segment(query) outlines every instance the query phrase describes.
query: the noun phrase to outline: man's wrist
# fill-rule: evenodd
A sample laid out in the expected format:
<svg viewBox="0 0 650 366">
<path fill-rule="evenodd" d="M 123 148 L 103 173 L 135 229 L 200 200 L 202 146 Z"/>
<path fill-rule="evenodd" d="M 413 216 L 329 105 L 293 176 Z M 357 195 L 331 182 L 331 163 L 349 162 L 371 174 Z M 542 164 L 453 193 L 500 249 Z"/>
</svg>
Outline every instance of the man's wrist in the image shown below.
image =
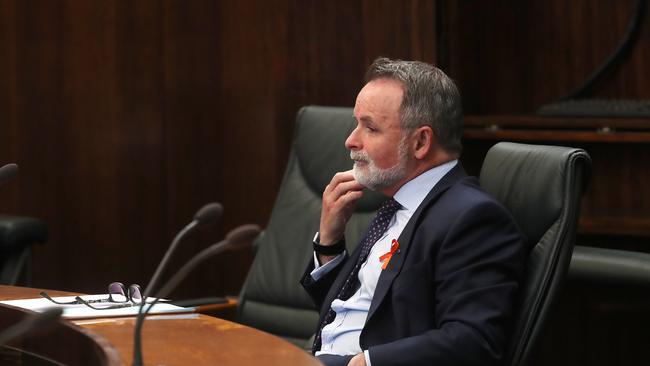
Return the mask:
<svg viewBox="0 0 650 366">
<path fill-rule="evenodd" d="M 341 238 L 338 242 L 330 245 L 320 245 L 320 233 L 316 231 L 313 241 L 313 248 L 315 252 L 319 255 L 330 256 L 335 256 L 341 253 L 346 249 L 345 244 L 345 239 Z"/>
</svg>

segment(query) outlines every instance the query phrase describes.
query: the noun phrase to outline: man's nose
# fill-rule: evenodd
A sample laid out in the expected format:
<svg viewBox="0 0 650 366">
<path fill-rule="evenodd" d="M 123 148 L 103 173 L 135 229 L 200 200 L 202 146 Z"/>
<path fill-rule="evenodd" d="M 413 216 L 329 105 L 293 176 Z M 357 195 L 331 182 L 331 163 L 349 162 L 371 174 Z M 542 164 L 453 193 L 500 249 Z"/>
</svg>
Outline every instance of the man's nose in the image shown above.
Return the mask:
<svg viewBox="0 0 650 366">
<path fill-rule="evenodd" d="M 360 142 L 358 138 L 358 127 L 356 127 L 350 134 L 347 138 L 345 142 L 345 147 L 350 150 L 359 150 L 361 147 Z"/>
</svg>

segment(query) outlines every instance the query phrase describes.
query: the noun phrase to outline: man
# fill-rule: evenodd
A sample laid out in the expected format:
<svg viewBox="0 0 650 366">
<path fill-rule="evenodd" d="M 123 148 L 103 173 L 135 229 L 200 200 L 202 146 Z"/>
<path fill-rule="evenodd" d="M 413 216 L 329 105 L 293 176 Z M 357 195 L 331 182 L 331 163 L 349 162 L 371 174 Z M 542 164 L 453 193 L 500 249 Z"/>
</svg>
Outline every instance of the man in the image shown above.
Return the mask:
<svg viewBox="0 0 650 366">
<path fill-rule="evenodd" d="M 442 71 L 428 64 L 380 58 L 371 65 L 366 76 L 367 83 L 358 94 L 354 110 L 357 125 L 345 143 L 355 164 L 352 170 L 336 174 L 324 191 L 320 227 L 313 243 L 315 254 L 301 282 L 322 312 L 313 351 L 327 365 L 483 365 L 498 364 L 504 355 L 525 254 L 523 237 L 508 212 L 478 186 L 476 179 L 467 177 L 458 160 L 461 150 L 462 121 L 460 96 L 454 84 Z M 350 256 L 345 252 L 344 227 L 365 187 L 378 191 L 391 198 L 383 204 L 361 242 Z"/>
</svg>

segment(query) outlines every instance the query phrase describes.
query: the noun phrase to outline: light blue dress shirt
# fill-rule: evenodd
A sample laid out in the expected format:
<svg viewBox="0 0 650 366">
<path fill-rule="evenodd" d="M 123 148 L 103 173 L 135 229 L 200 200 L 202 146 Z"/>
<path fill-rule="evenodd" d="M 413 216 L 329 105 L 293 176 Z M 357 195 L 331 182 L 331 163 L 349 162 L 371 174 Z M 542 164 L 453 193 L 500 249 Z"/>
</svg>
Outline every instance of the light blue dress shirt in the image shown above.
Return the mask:
<svg viewBox="0 0 650 366">
<path fill-rule="evenodd" d="M 373 246 L 365 263 L 363 263 L 358 275 L 361 286 L 348 300 L 335 299 L 330 306 L 336 313 L 336 318 L 322 329 L 322 348 L 315 355 L 325 354 L 354 355 L 361 352 L 359 338 L 367 317 L 370 306 L 382 269 L 382 264 L 378 258 L 390 251 L 392 240 L 397 240 L 413 214 L 433 187 L 457 164 L 457 159 L 449 162 L 433 168 L 419 175 L 402 186 L 393 197 L 402 207 L 393 217 L 385 233 Z M 321 267 L 314 252 L 315 269 L 311 273 L 312 279 L 317 280 L 332 269 L 345 258 L 343 253 Z M 370 366 L 370 356 L 367 350 L 363 350 L 366 362 Z"/>
</svg>

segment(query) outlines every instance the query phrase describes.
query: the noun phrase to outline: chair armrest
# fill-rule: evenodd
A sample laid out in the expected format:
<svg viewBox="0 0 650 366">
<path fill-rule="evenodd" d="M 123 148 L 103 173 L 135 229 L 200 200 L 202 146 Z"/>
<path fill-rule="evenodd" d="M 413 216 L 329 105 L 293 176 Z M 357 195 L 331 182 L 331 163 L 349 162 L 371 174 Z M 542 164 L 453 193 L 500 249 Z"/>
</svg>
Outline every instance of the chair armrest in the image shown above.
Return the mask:
<svg viewBox="0 0 650 366">
<path fill-rule="evenodd" d="M 616 285 L 629 285 L 650 286 L 650 254 L 640 252 L 600 248 L 575 245 L 569 269 L 569 279 L 576 280 L 611 284 Z"/>
<path fill-rule="evenodd" d="M 21 250 L 25 247 L 30 246 L 35 243 L 44 243 L 47 239 L 47 226 L 45 222 L 37 218 L 22 216 L 0 215 L 0 251 L 12 251 Z"/>
</svg>

